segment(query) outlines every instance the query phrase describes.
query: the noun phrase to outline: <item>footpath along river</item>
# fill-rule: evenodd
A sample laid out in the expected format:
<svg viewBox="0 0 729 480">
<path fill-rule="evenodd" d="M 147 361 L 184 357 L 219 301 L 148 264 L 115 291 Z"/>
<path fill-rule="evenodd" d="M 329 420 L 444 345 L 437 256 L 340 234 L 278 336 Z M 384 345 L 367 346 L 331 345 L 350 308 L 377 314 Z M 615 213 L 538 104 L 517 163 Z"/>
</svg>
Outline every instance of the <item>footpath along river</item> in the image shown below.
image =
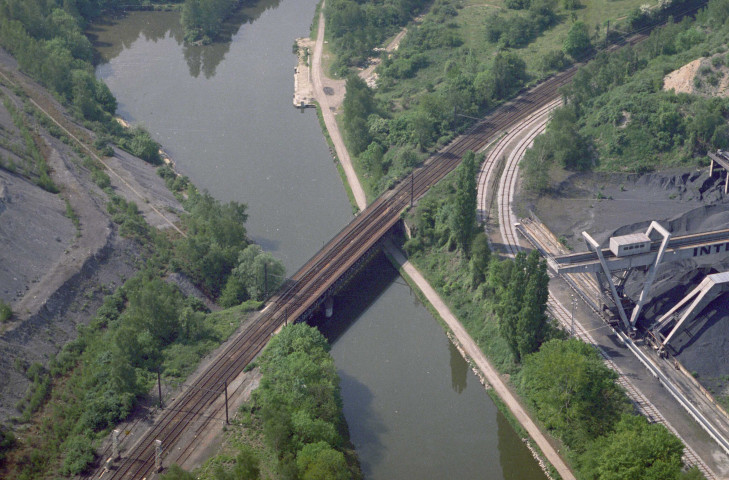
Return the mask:
<svg viewBox="0 0 729 480">
<path fill-rule="evenodd" d="M 92 31 L 102 60 L 96 75 L 105 80 L 119 101 L 119 114 L 128 121 L 145 125 L 175 161 L 178 170 L 222 201 L 235 200 L 249 205 L 249 236 L 282 259 L 291 274 L 351 219 L 351 208 L 313 110 L 301 112 L 292 108 L 293 70 L 297 58 L 290 52 L 295 38 L 307 35 L 316 0 L 265 0 L 246 10 L 230 28 L 230 41 L 210 46 L 185 46 L 177 13 L 137 12 L 93 26 Z M 335 299 L 335 317 L 320 323 L 333 343 L 332 351 L 341 377 L 345 416 L 367 479 L 379 480 L 422 479 L 544 479 L 542 472 L 521 440 L 498 410 L 437 323 L 384 258 L 380 257 Z"/>
</svg>

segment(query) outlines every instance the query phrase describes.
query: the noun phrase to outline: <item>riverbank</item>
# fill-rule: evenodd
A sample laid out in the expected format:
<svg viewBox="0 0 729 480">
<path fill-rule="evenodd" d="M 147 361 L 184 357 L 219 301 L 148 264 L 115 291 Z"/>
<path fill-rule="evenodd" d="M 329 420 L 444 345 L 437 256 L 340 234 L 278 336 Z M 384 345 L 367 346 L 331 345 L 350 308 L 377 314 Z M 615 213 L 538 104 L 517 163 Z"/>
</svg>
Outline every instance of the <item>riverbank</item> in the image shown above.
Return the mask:
<svg viewBox="0 0 729 480">
<path fill-rule="evenodd" d="M 438 294 L 417 269 L 407 260 L 402 252 L 389 238 L 384 247 L 390 259 L 403 276 L 408 280 L 410 284 L 418 288 L 453 336 L 462 350 L 466 361 L 477 369 L 480 377 L 485 379 L 498 397 L 506 406 L 518 423 L 522 426 L 539 448 L 546 459 L 556 470 L 564 480 L 576 479 L 555 448 L 528 414 L 516 395 L 507 385 L 498 372 L 488 360 L 475 342 Z M 548 468 L 544 472 L 549 474 Z"/>
<path fill-rule="evenodd" d="M 322 60 L 325 31 L 325 21 L 324 14 L 325 2 L 321 2 L 317 32 L 317 37 L 314 47 L 314 51 L 311 65 L 315 99 L 319 104 L 326 127 L 354 197 L 357 206 L 361 211 L 368 205 L 365 193 L 354 169 L 351 158 L 347 149 L 335 118 L 335 114 L 338 110 L 344 98 L 345 80 L 334 80 L 329 78 L 323 73 Z"/>
<path fill-rule="evenodd" d="M 142 250 L 135 242 L 119 235 L 106 208 L 106 196 L 98 184 L 107 184 L 119 197 L 135 202 L 148 223 L 160 229 L 175 228 L 182 208 L 152 166 L 116 148 L 113 156 L 101 159 L 88 146 L 94 137 L 93 133 L 69 119 L 63 107 L 42 87 L 18 70 L 16 62 L 7 52 L 0 50 L 0 89 L 7 104 L 0 107 L 4 131 L 11 132 L 18 128 L 5 121 L 9 118 L 8 107 L 20 112 L 33 112 L 31 117 L 19 116 L 34 125 L 35 135 L 49 164 L 51 178 L 60 190 L 58 196 L 45 192 L 20 175 L 24 168 L 20 157 L 4 148 L 0 150 L 20 171 L 0 171 L 0 236 L 5 247 L 0 255 L 0 297 L 11 305 L 15 315 L 2 326 L 0 367 L 7 373 L 0 382 L 0 420 L 17 415 L 16 405 L 26 394 L 30 381 L 15 365 L 45 364 L 68 341 L 76 337 L 77 327 L 88 322 L 104 296 L 106 290 L 114 288 L 135 273 Z"/>
</svg>

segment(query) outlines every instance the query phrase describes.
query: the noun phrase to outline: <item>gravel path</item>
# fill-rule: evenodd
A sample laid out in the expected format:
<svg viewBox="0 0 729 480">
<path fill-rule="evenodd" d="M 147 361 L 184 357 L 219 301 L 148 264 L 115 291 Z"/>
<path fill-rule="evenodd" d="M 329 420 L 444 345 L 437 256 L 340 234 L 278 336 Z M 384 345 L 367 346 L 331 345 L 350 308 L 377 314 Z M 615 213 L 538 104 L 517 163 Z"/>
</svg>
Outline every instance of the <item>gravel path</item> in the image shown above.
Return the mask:
<svg viewBox="0 0 729 480">
<path fill-rule="evenodd" d="M 354 170 L 350 156 L 344 144 L 343 139 L 336 122 L 334 112 L 338 106 L 330 104 L 330 100 L 325 92 L 325 88 L 329 89 L 343 98 L 345 82 L 341 80 L 337 81 L 326 78 L 323 73 L 321 63 L 325 29 L 324 8 L 326 3 L 322 1 L 317 37 L 314 49 L 312 68 L 313 72 L 314 96 L 320 105 L 325 124 L 340 162 L 343 168 L 357 205 L 361 211 L 368 205 L 365 193 Z"/>
</svg>

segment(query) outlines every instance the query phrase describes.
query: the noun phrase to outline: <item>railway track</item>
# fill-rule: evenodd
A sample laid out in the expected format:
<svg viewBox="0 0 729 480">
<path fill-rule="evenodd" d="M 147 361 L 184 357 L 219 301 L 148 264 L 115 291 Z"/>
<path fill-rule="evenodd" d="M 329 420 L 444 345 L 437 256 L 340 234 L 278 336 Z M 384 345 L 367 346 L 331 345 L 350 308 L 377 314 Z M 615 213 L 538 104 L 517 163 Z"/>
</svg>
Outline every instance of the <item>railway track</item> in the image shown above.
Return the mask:
<svg viewBox="0 0 729 480">
<path fill-rule="evenodd" d="M 432 186 L 458 166 L 464 153 L 470 150 L 477 151 L 490 142 L 500 132 L 505 131 L 559 96 L 559 88 L 571 80 L 577 67 L 572 68 L 525 92 L 514 100 L 496 109 L 487 117 L 433 156 L 413 175 L 379 198 L 344 228 L 292 276 L 287 288 L 273 296 L 266 307 L 243 334 L 231 340 L 218 357 L 212 361 L 206 371 L 162 413 L 151 429 L 133 445 L 126 447 L 121 459 L 115 467 L 107 471 L 103 466 L 87 478 L 122 479 L 151 477 L 155 469 L 155 439 L 162 442 L 163 453 L 181 437 L 187 425 L 195 421 L 202 422 L 211 420 L 200 420 L 203 413 L 221 394 L 224 384 L 230 384 L 264 347 L 273 333 L 284 324 L 298 318 L 370 249 L 399 221 L 400 214 L 411 202 L 419 199 Z"/>
<path fill-rule="evenodd" d="M 543 114 L 533 116 L 520 127 L 520 132 L 526 132 L 523 138 L 505 137 L 493 149 L 494 153 L 508 150 L 514 142 L 518 142 L 507 158 L 497 195 L 499 201 L 498 210 L 498 222 L 505 253 L 512 257 L 522 249 L 517 234 L 517 222 L 512 210 L 512 202 L 516 187 L 520 161 L 526 150 L 533 142 L 534 138 L 546 128 L 547 116 Z M 550 294 L 547 304 L 548 312 L 562 324 L 567 331 L 573 331 L 574 335 L 597 349 L 608 367 L 618 374 L 617 382 L 625 391 L 637 410 L 652 423 L 661 423 L 680 439 L 685 446 L 683 459 L 685 464 L 697 467 L 709 479 L 716 479 L 715 475 L 658 410 L 635 386 L 610 356 L 579 322 L 573 322 L 572 314 L 554 297 Z M 525 221 L 520 226 L 528 232 L 528 237 L 535 240 L 535 245 L 546 258 L 562 253 L 567 250 L 541 222 Z M 597 291 L 597 283 L 588 274 L 578 274 L 572 288 L 585 288 Z M 491 167 L 487 166 L 486 172 L 482 171 L 480 176 L 487 176 Z M 479 179 L 479 186 L 489 182 Z M 555 108 L 559 102 L 554 102 L 551 108 Z M 479 198 L 488 198 L 485 193 Z M 555 276 L 549 271 L 550 279 Z"/>
</svg>

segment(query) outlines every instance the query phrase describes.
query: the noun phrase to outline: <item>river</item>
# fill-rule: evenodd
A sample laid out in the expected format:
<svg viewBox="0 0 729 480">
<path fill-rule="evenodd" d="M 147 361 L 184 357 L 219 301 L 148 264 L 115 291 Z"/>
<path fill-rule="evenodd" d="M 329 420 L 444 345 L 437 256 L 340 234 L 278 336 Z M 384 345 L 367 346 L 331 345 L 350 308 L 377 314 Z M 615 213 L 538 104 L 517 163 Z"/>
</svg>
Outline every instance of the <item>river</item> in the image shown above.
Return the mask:
<svg viewBox="0 0 729 480">
<path fill-rule="evenodd" d="M 314 112 L 294 110 L 291 102 L 295 57 L 291 52 L 294 37 L 307 35 L 316 0 L 268 0 L 246 10 L 229 27 L 230 41 L 210 46 L 184 46 L 177 13 L 136 12 L 92 27 L 102 61 L 96 75 L 105 80 L 120 103 L 118 113 L 127 121 L 144 124 L 172 157 L 178 170 L 190 177 L 194 183 L 224 201 L 235 200 L 249 205 L 249 236 L 282 259 L 291 274 L 351 219 L 351 208 Z M 367 479 L 544 479 L 544 475 L 521 440 L 498 410 L 437 323 L 384 258 L 378 257 L 335 300 L 335 317 L 318 321 L 333 343 L 332 352 L 340 375 L 345 416 Z"/>
</svg>

